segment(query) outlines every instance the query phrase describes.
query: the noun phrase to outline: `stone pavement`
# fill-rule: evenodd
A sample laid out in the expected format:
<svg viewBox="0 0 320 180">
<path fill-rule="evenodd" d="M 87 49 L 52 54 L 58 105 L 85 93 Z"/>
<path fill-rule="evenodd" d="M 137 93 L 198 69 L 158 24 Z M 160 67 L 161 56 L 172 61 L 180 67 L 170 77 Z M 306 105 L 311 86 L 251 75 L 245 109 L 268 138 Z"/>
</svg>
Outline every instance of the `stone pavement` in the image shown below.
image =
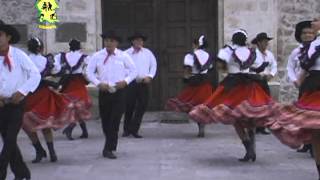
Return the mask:
<svg viewBox="0 0 320 180">
<path fill-rule="evenodd" d="M 25 160 L 28 164 L 32 172 L 32 179 L 35 180 L 290 180 L 313 180 L 317 179 L 317 175 L 313 160 L 306 154 L 300 154 L 279 143 L 272 135 L 265 136 L 259 135 L 257 138 L 257 161 L 254 163 L 241 163 L 236 159 L 243 156 L 244 150 L 232 127 L 221 125 L 211 125 L 207 127 L 207 134 L 205 138 L 200 139 L 196 137 L 197 127 L 194 123 L 172 124 L 168 124 L 156 122 L 145 122 L 142 127 L 141 133 L 145 138 L 141 139 L 127 138 L 120 138 L 116 161 L 103 158 L 101 153 L 104 141 L 99 121 L 92 121 L 88 123 L 90 136 L 88 140 L 80 140 L 68 141 L 58 130 L 55 134 L 56 138 L 55 146 L 59 160 L 57 163 L 50 163 L 47 159 L 38 164 L 31 164 L 31 161 L 34 157 L 34 151 L 24 132 L 20 132 L 18 142 L 22 150 Z M 78 126 L 74 132 L 74 137 L 78 137 L 81 134 Z M 10 169 L 8 179 L 13 179 Z"/>
</svg>

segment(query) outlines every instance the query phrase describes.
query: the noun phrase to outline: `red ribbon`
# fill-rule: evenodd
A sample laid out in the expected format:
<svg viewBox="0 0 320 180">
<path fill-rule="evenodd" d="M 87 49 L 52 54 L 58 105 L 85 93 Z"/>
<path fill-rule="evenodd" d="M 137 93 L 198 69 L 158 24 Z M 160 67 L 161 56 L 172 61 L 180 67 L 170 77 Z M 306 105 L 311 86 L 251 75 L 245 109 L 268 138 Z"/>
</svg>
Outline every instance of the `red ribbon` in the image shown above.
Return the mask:
<svg viewBox="0 0 320 180">
<path fill-rule="evenodd" d="M 133 53 L 131 54 L 136 54 L 140 52 L 141 50 L 141 48 L 134 48 Z"/>
<path fill-rule="evenodd" d="M 104 61 L 104 64 L 107 62 L 110 56 L 115 55 L 115 53 L 110 51 L 111 52 L 107 51 L 107 55 Z"/>
<path fill-rule="evenodd" d="M 12 68 L 11 61 L 9 57 L 9 47 L 6 51 L 2 52 L 0 52 L 0 56 L 4 56 L 4 60 L 3 63 L 6 67 L 7 65 L 9 70 L 11 73 Z"/>
</svg>

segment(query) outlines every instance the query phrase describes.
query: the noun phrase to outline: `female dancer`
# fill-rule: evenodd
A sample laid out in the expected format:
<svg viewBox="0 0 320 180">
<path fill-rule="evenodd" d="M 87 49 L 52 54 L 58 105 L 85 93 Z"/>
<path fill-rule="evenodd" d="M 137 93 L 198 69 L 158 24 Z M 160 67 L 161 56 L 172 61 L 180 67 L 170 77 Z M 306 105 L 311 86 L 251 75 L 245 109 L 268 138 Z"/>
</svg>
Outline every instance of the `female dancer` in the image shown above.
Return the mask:
<svg viewBox="0 0 320 180">
<path fill-rule="evenodd" d="M 298 57 L 305 51 L 309 48 L 311 42 L 315 39 L 316 35 L 314 31 L 311 26 L 311 21 L 302 21 L 297 24 L 295 30 L 295 38 L 300 44 L 298 47 L 293 50 L 288 59 L 287 70 L 289 79 L 295 86 L 295 87 L 299 88 L 299 85 L 298 78 L 301 72 L 300 62 Z M 309 151 L 312 157 L 312 146 L 311 144 L 307 144 L 302 147 L 302 148 L 297 150 L 297 152 L 307 152 Z M 302 92 L 303 91 L 299 90 L 299 97 L 301 96 Z"/>
<path fill-rule="evenodd" d="M 31 163 L 37 163 L 47 156 L 46 152 L 42 146 L 39 140 L 37 133 L 38 130 L 41 130 L 44 136 L 47 143 L 48 148 L 51 162 L 57 162 L 57 157 L 54 149 L 53 140 L 52 129 L 62 128 L 68 121 L 73 119 L 73 110 L 72 103 L 63 95 L 59 94 L 53 90 L 52 86 L 53 87 L 57 88 L 57 85 L 53 82 L 48 80 L 49 75 L 50 77 L 50 72 L 53 67 L 53 63 L 43 56 L 41 54 L 43 50 L 43 44 L 41 40 L 35 37 L 28 41 L 28 50 L 30 53 L 29 57 L 37 67 L 41 73 L 42 79 L 39 86 L 36 91 L 27 97 L 23 122 L 23 128 L 29 137 L 36 151 L 36 157 Z"/>
<path fill-rule="evenodd" d="M 59 73 L 62 77 L 60 83 L 62 86 L 61 93 L 65 94 L 72 100 L 75 105 L 76 112 L 75 120 L 79 123 L 82 130 L 82 134 L 79 138 L 88 138 L 88 132 L 86 127 L 85 120 L 89 120 L 91 118 L 91 114 L 90 109 L 92 105 L 91 99 L 88 94 L 88 91 L 86 87 L 87 82 L 84 76 L 84 68 L 86 64 L 86 60 L 87 55 L 83 54 L 80 50 L 81 50 L 81 46 L 80 41 L 76 40 L 77 39 L 73 39 L 69 42 L 70 52 L 66 53 L 61 53 L 55 56 L 54 71 L 55 73 Z M 76 125 L 76 122 L 73 122 L 66 127 L 63 132 L 69 140 L 73 140 L 72 133 L 73 130 Z"/>
<path fill-rule="evenodd" d="M 179 112 L 183 112 L 187 113 L 195 106 L 205 101 L 214 91 L 214 87 L 212 86 L 208 77 L 208 72 L 211 67 L 212 69 L 212 59 L 209 54 L 205 49 L 208 45 L 206 40 L 203 35 L 196 39 L 195 39 L 192 45 L 193 47 L 193 51 L 185 56 L 184 61 L 184 83 L 186 83 L 186 87 L 179 93 L 177 97 L 169 99 L 166 104 L 166 109 L 167 109 Z M 204 137 L 204 124 L 198 123 L 199 130 L 198 137 Z"/>
<path fill-rule="evenodd" d="M 290 105 L 286 105 L 279 109 L 279 112 L 273 118 L 274 122 L 270 122 L 270 128 L 275 135 L 279 138 L 281 142 L 293 148 L 297 148 L 304 144 L 312 143 L 314 157 L 319 175 L 320 176 L 320 100 L 320 36 L 318 36 L 307 48 L 302 50 L 296 58 L 302 68 L 302 72 L 296 81 L 298 86 L 301 84 L 300 88 L 301 94 L 297 102 Z M 312 22 L 312 29 L 316 32 L 320 30 L 320 20 L 316 20 Z"/>
<path fill-rule="evenodd" d="M 232 37 L 232 46 L 226 46 L 218 52 L 218 57 L 224 64 L 227 68 L 228 72 L 228 76 L 222 81 L 214 93 L 202 104 L 195 107 L 189 114 L 196 122 L 203 123 L 207 123 L 220 122 L 226 124 L 233 124 L 246 150 L 245 156 L 238 160 L 245 162 L 250 160 L 254 161 L 256 160 L 254 131 L 256 126 L 263 126 L 265 122 L 265 118 L 271 113 L 270 103 L 273 101 L 268 94 L 260 75 L 250 72 L 250 68 L 263 71 L 263 60 L 256 57 L 256 51 L 247 47 L 246 42 L 247 38 L 247 34 L 245 30 L 240 29 L 240 30 L 235 31 Z"/>
</svg>

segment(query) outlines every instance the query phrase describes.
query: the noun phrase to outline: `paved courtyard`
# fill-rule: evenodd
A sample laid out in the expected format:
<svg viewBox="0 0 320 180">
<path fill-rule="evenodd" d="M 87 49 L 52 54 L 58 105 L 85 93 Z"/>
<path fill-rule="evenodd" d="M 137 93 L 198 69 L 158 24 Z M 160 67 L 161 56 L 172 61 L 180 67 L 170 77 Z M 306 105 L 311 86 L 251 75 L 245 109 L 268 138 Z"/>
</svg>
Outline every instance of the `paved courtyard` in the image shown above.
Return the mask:
<svg viewBox="0 0 320 180">
<path fill-rule="evenodd" d="M 194 123 L 170 124 L 155 122 L 145 122 L 142 127 L 141 133 L 145 138 L 141 139 L 127 138 L 120 138 L 117 155 L 118 155 L 118 160 L 110 160 L 102 157 L 102 149 L 104 141 L 99 121 L 92 121 L 88 123 L 90 136 L 89 139 L 69 141 L 62 135 L 60 131 L 55 132 L 56 141 L 55 146 L 59 160 L 57 163 L 51 163 L 46 159 L 41 163 L 32 165 L 31 161 L 34 157 L 34 150 L 23 131 L 19 133 L 19 144 L 22 150 L 24 157 L 28 164 L 32 172 L 32 180 L 143 180 L 255 180 L 313 180 L 317 179 L 317 175 L 313 160 L 309 156 L 309 154 L 301 154 L 296 152 L 281 144 L 271 135 L 263 136 L 258 134 L 257 141 L 257 161 L 254 163 L 241 163 L 236 159 L 244 155 L 244 150 L 232 127 L 221 125 L 211 125 L 207 127 L 207 134 L 205 138 L 200 139 L 196 137 L 197 128 Z M 78 137 L 81 134 L 78 126 L 74 132 L 74 137 Z M 13 179 L 10 169 L 8 179 Z"/>
</svg>

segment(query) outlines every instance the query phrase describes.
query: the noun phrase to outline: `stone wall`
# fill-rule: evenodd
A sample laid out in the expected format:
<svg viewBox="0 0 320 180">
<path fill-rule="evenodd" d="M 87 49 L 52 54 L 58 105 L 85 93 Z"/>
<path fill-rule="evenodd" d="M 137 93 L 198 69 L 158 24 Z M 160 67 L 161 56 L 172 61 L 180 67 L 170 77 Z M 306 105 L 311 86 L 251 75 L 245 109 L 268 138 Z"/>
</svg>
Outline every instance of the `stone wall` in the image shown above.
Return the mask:
<svg viewBox="0 0 320 180">
<path fill-rule="evenodd" d="M 285 67 L 287 63 L 287 58 L 293 49 L 298 45 L 294 38 L 294 32 L 295 24 L 300 21 L 305 20 L 311 20 L 317 17 L 320 17 L 320 1 L 310 0 L 282 0 L 278 2 L 278 30 L 277 34 L 278 38 L 277 40 L 278 48 L 277 48 L 279 63 L 280 64 L 279 75 L 281 87 L 280 88 L 280 100 L 287 103 L 292 101 L 292 100 L 296 99 L 297 95 L 297 91 L 288 81 L 286 72 Z"/>
<path fill-rule="evenodd" d="M 101 0 L 75 0 L 77 1 L 71 0 L 64 0 L 59 2 L 60 8 L 57 12 L 61 24 L 64 23 L 78 23 L 85 24 L 87 32 L 86 42 L 82 42 L 82 46 L 85 52 L 90 53 L 94 52 L 100 48 L 101 48 L 102 43 L 100 39 L 99 34 L 101 34 Z M 68 42 L 56 42 L 56 30 L 47 30 L 46 33 L 46 40 L 47 44 L 48 52 L 56 53 L 62 51 L 68 51 Z"/>
<path fill-rule="evenodd" d="M 101 0 L 76 0 L 78 1 L 70 0 L 59 1 L 60 10 L 59 8 L 57 12 L 59 21 L 60 24 L 67 23 L 80 23 L 85 24 L 86 30 L 87 31 L 86 38 L 86 42 L 82 43 L 85 52 L 89 52 L 91 53 L 101 48 L 102 42 L 99 36 L 101 33 Z M 35 0 L 0 0 L 0 16 L 2 20 L 6 23 L 11 24 L 22 24 L 27 26 L 28 32 L 28 39 L 32 36 L 37 36 L 44 40 L 46 52 L 56 53 L 62 51 L 68 50 L 68 42 L 57 42 L 56 37 L 56 30 L 43 30 L 38 28 L 37 11 L 35 7 Z M 25 44 L 18 44 L 19 47 L 25 48 Z"/>
<path fill-rule="evenodd" d="M 17 24 L 26 25 L 27 27 L 27 35 L 29 38 L 32 34 L 33 35 L 43 38 L 44 36 L 45 31 L 40 29 L 36 27 L 37 21 L 37 11 L 34 6 L 34 1 L 20 0 L 0 0 L 0 19 L 2 19 L 5 23 L 12 24 Z M 16 45 L 20 47 L 25 49 L 25 45 L 21 44 Z"/>
<path fill-rule="evenodd" d="M 234 31 L 239 28 L 242 28 L 248 31 L 249 39 L 250 41 L 255 37 L 257 33 L 266 32 L 275 38 L 273 41 L 271 41 L 270 47 L 275 54 L 277 54 L 276 50 L 277 48 L 277 15 L 277 10 L 276 12 L 278 1 L 276 0 L 227 0 L 223 1 L 224 5 L 223 27 L 224 29 L 223 33 L 224 39 L 223 43 L 230 43 L 231 36 Z"/>
<path fill-rule="evenodd" d="M 287 62 L 287 58 L 292 49 L 297 46 L 293 35 L 294 31 L 294 27 L 296 23 L 302 20 L 312 19 L 316 17 L 320 17 L 320 1 L 310 0 L 241 0 L 225 0 L 219 2 L 219 32 L 222 36 L 219 36 L 219 46 L 230 42 L 231 35 L 234 30 L 238 28 L 243 28 L 248 31 L 250 40 L 258 33 L 262 31 L 266 32 L 275 38 L 271 42 L 270 47 L 278 59 L 279 65 L 279 70 L 278 77 L 273 80 L 280 82 L 280 100 L 283 102 L 290 102 L 296 98 L 297 92 L 293 86 L 288 82 L 285 67 Z M 101 0 L 94 0 L 90 1 L 84 0 L 64 0 L 59 2 L 60 8 L 58 11 L 58 16 L 61 24 L 68 23 L 81 23 L 85 24 L 87 32 L 86 38 L 86 42 L 82 44 L 86 52 L 91 53 L 101 48 L 102 43 L 99 35 L 102 29 L 101 16 Z M 35 9 L 33 0 L 0 0 L 0 15 L 1 19 L 10 24 L 24 24 L 27 28 L 27 33 L 28 39 L 32 34 L 44 39 L 46 46 L 46 51 L 54 53 L 67 50 L 68 46 L 68 42 L 57 42 L 56 37 L 56 30 L 42 30 L 37 27 L 37 10 Z M 19 44 L 18 46 L 25 48 L 25 44 Z"/>
</svg>

